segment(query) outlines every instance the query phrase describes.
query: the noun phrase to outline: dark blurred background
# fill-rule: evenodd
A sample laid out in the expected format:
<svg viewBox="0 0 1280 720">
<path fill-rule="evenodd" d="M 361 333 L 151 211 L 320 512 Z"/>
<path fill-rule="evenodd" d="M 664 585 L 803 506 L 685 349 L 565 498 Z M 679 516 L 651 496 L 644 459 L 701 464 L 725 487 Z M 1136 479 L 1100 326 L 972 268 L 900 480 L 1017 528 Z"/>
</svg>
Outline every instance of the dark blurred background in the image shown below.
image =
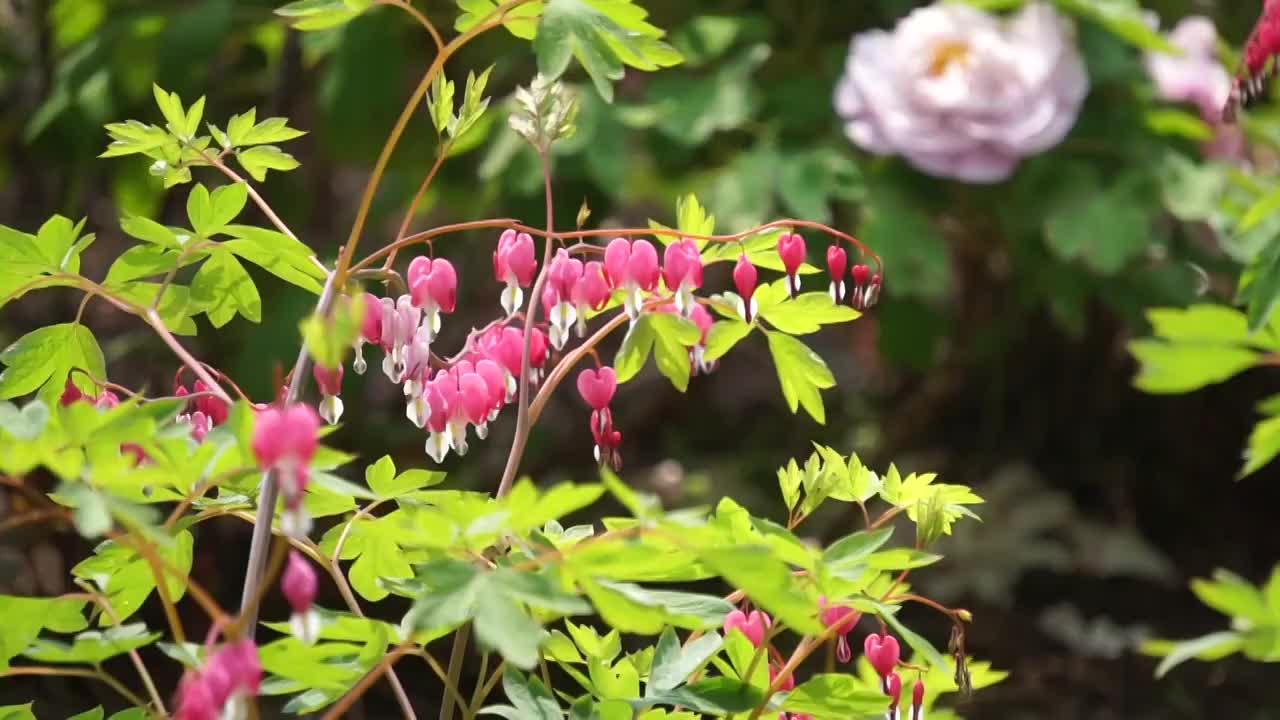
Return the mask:
<svg viewBox="0 0 1280 720">
<path fill-rule="evenodd" d="M 845 141 L 830 98 L 853 33 L 888 26 L 918 2 L 646 1 L 642 4 L 690 61 L 658 75 L 629 71 L 611 107 L 600 101 L 577 69 L 569 76 L 582 90 L 581 130 L 555 154 L 556 226 L 568 228 L 585 200 L 594 226 L 674 223 L 675 197 L 696 191 L 726 233 L 778 216 L 810 217 L 854 231 L 887 259 L 888 277 L 882 304 L 863 319 L 812 338 L 840 384 L 825 394 L 827 424 L 789 414 L 763 344 L 746 342 L 682 396 L 651 368 L 620 390 L 615 419 L 625 434 L 626 479 L 660 493 L 670 506 L 709 503 L 730 494 L 757 512 L 779 514 L 774 468 L 811 452 L 810 440 L 857 452 L 871 466 L 935 471 L 988 497 L 981 524 L 961 524 L 944 563 L 912 577 L 926 593 L 974 611 L 969 650 L 1013 675 L 957 709 L 969 718 L 1280 718 L 1280 671 L 1240 659 L 1185 665 L 1160 682 L 1151 679 L 1154 661 L 1131 652 L 1143 636 L 1184 637 L 1219 629 L 1224 620 L 1194 600 L 1186 581 L 1224 566 L 1258 582 L 1280 558 L 1276 470 L 1233 483 L 1256 401 L 1280 387 L 1264 370 L 1187 396 L 1153 397 L 1135 392 L 1125 342 L 1143 331 L 1143 308 L 1192 301 L 1195 284 L 1172 274 L 1151 282 L 1146 266 L 1106 275 L 1040 251 L 1044 195 L 1026 191 L 1028 172 L 1053 179 L 1054 157 L 1030 164 L 1014 183 L 975 189 L 918 176 L 896 161 L 871 161 Z M 132 117 L 156 123 L 152 82 L 191 98 L 207 94 L 206 118 L 217 121 L 253 106 L 311 132 L 287 148 L 303 163 L 298 172 L 272 173 L 261 189 L 279 213 L 322 258 L 332 258 L 347 233 L 370 165 L 433 49 L 419 27 L 391 7 L 371 12 L 339 31 L 301 35 L 283 28 L 269 0 L 0 0 L 0 223 L 33 232 L 52 212 L 83 218 L 99 239 L 84 255 L 83 274 L 97 278 L 130 241 L 119 229 L 118 216 L 135 212 L 182 225 L 186 191 L 164 192 L 140 158 L 96 160 L 107 141 L 101 124 Z M 543 222 L 539 165 L 506 128 L 503 99 L 535 72 L 529 44 L 496 30 L 466 48 L 447 68 L 456 81 L 492 62 L 494 105 L 477 145 L 446 164 L 413 227 L 500 215 Z M 314 300 L 305 293 L 251 269 L 264 297 L 263 323 L 236 322 L 183 341 L 259 400 L 270 396 L 274 368 L 290 366 L 298 348 L 297 323 Z M 346 376 L 346 423 L 333 442 L 371 459 L 389 451 L 400 467 L 427 466 L 420 433 L 404 420 L 400 390 L 373 372 Z M 157 392 L 169 390 L 175 361 L 141 323 L 94 302 L 84 316 L 104 345 L 112 381 Z M 588 416 L 572 390 L 553 400 L 532 438 L 522 471 L 543 482 L 593 476 Z M 67 569 L 88 550 L 83 542 L 45 528 L 0 536 L 0 593 L 65 592 Z M 460 269 L 459 312 L 445 321 L 447 348 L 496 315 L 499 289 L 491 274 L 492 233 L 453 236 L 437 245 Z M 434 157 L 435 134 L 424 112 L 414 120 L 379 194 L 363 248 L 369 250 L 393 238 L 403 209 Z M 228 607 L 237 603 L 250 526 L 230 519 L 199 526 L 194 575 Z M 55 679 L 0 683 L 0 705 L 36 697 L 39 716 L 63 717 L 98 702 L 117 703 L 101 687 Z M 1097 86 L 1069 145 L 1142 133 L 1125 94 Z M 74 316 L 78 294 L 55 288 L 8 306 L 0 317 L 0 346 L 35 327 Z M 1212 15 L 1229 43 L 1241 43 L 1261 2 L 1144 2 L 1169 21 L 1195 11 Z M 514 422 L 505 414 L 488 441 L 477 444 L 450 482 L 477 489 L 496 485 Z M 911 193 L 923 210 L 896 223 L 872 223 L 864 207 L 882 181 Z M 1137 55 L 1085 26 L 1082 43 L 1103 44 L 1111 79 L 1140 75 Z M 425 667 L 404 664 L 400 673 L 425 718 L 439 699 Z M 807 533 L 829 540 L 856 528 L 856 517 L 831 511 L 805 525 Z M 352 715 L 394 717 L 395 705 L 380 683 Z M 444 30 L 459 13 L 451 2 L 416 2 Z M 1175 254 L 1204 243 L 1159 221 Z M 941 646 L 947 628 L 922 613 L 911 618 Z M 392 599 L 372 611 L 394 620 L 404 610 Z M 720 265 L 706 285 L 728 286 Z M 191 606 L 183 608 L 193 628 L 204 622 Z M 265 222 L 251 205 L 242 221 Z M 1029 231 L 1008 216 L 1033 217 Z"/>
</svg>

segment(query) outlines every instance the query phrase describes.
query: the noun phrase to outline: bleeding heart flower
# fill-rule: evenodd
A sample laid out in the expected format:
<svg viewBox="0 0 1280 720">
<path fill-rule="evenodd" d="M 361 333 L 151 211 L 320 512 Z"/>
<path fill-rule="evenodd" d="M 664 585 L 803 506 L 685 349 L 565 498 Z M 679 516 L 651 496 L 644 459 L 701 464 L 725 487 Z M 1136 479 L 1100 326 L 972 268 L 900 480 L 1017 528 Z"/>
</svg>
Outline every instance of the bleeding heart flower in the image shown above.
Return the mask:
<svg viewBox="0 0 1280 720">
<path fill-rule="evenodd" d="M 901 677 L 895 672 L 888 675 L 884 680 L 884 693 L 890 697 L 890 704 L 889 709 L 894 712 L 896 717 L 897 708 L 899 707 L 901 694 Z"/>
<path fill-rule="evenodd" d="M 383 309 L 381 301 L 370 293 L 365 292 L 360 295 L 361 308 L 363 313 L 360 332 L 354 344 L 354 355 L 353 368 L 357 374 L 363 374 L 367 368 L 367 364 L 363 356 L 363 347 L 366 343 L 381 344 L 382 340 L 382 325 Z"/>
<path fill-rule="evenodd" d="M 74 383 L 69 374 L 64 385 L 64 390 L 60 397 L 59 402 L 61 406 L 68 406 L 87 397 L 80 390 Z"/>
<path fill-rule="evenodd" d="M 912 692 L 912 699 L 911 720 L 923 720 L 925 685 L 922 678 L 918 678 L 914 684 Z"/>
<path fill-rule="evenodd" d="M 844 275 L 847 267 L 847 252 L 838 245 L 831 245 L 827 251 L 827 263 L 831 281 L 829 293 L 835 303 L 839 304 L 843 302 L 845 295 Z"/>
<path fill-rule="evenodd" d="M 702 260 L 696 244 L 688 239 L 682 239 L 667 246 L 664 252 L 663 269 L 663 278 L 668 289 L 675 294 L 675 305 L 678 312 L 683 315 L 688 316 L 693 306 L 693 290 L 702 285 Z"/>
<path fill-rule="evenodd" d="M 864 654 L 877 672 L 882 677 L 888 676 L 894 669 L 899 661 L 900 649 L 898 641 L 891 635 L 873 634 L 867 636 L 864 642 Z"/>
<path fill-rule="evenodd" d="M 820 597 L 819 602 L 821 622 L 827 627 L 839 627 L 837 645 L 837 657 L 841 663 L 849 663 L 852 659 L 852 651 L 847 639 L 847 635 L 856 625 L 857 619 L 848 620 L 849 616 L 858 616 L 858 612 L 849 607 L 841 605 L 827 605 L 825 597 Z"/>
<path fill-rule="evenodd" d="M 623 288 L 626 292 L 624 299 L 624 306 L 629 317 L 634 321 L 639 315 L 642 304 L 641 291 L 652 292 L 656 287 L 660 272 L 657 253 L 653 245 L 646 240 L 629 241 L 625 238 L 619 237 L 612 240 L 605 249 L 604 268 L 606 278 L 612 286 Z"/>
<path fill-rule="evenodd" d="M 281 582 L 281 589 L 294 612 L 299 613 L 305 612 L 311 607 L 317 593 L 318 585 L 317 577 L 311 564 L 297 550 L 290 550 Z"/>
<path fill-rule="evenodd" d="M 537 267 L 532 237 L 526 233 L 518 233 L 509 228 L 501 234 L 493 256 L 494 271 L 497 281 L 506 283 L 507 288 L 502 292 L 501 303 L 508 316 L 512 314 L 522 305 L 523 299 L 522 287 L 528 287 L 533 280 Z"/>
<path fill-rule="evenodd" d="M 286 512 L 282 519 L 282 529 L 292 537 L 302 537 L 309 529 L 309 520 L 301 501 L 308 479 L 308 466 L 318 446 L 317 434 L 320 420 L 311 406 L 299 402 L 285 408 L 271 407 L 256 414 L 251 445 L 261 468 L 277 471 Z"/>
<path fill-rule="evenodd" d="M 702 304 L 694 303 L 690 312 L 689 317 L 699 329 L 701 333 L 698 344 L 690 348 L 690 353 L 692 373 L 710 373 L 715 369 L 717 362 L 713 360 L 707 360 L 705 354 L 708 335 L 714 323 L 710 314 Z"/>
<path fill-rule="evenodd" d="M 742 253 L 736 263 L 733 272 L 733 280 L 738 292 L 740 303 L 737 311 L 743 319 L 748 322 L 755 316 L 758 305 L 753 296 L 758 276 L 755 266 L 749 261 L 746 255 Z"/>
<path fill-rule="evenodd" d="M 747 615 L 740 610 L 734 610 L 727 614 L 724 620 L 723 628 L 726 635 L 733 629 L 739 630 L 751 641 L 754 646 L 759 647 L 764 640 L 766 632 L 771 626 L 771 619 L 766 613 L 756 610 Z"/>
<path fill-rule="evenodd" d="M 334 368 L 324 368 L 317 364 L 313 368 L 313 376 L 322 394 L 322 398 L 319 407 L 319 414 L 327 422 L 332 425 L 338 423 L 343 411 L 343 404 L 340 398 L 341 386 L 343 375 L 343 366 L 339 365 Z"/>
<path fill-rule="evenodd" d="M 786 271 L 788 291 L 792 297 L 799 293 L 799 282 L 798 271 L 806 256 L 806 248 L 804 239 L 800 235 L 793 233 L 783 233 L 779 238 L 777 246 L 778 252 Z"/>
<path fill-rule="evenodd" d="M 456 307 L 457 275 L 452 265 L 448 260 L 441 258 L 432 259 L 419 256 L 410 263 L 407 275 L 407 281 L 411 291 L 411 301 L 414 306 L 422 308 L 426 315 L 426 320 L 422 326 L 428 330 L 427 341 L 432 341 L 441 328 L 440 313 L 452 313 Z"/>
<path fill-rule="evenodd" d="M 606 366 L 597 370 L 585 369 L 577 376 L 577 387 L 580 394 L 590 407 L 595 410 L 602 410 L 608 407 L 615 393 L 617 384 L 615 371 L 612 367 Z"/>
<path fill-rule="evenodd" d="M 225 422 L 229 414 L 229 405 L 225 400 L 213 395 L 201 395 L 194 400 L 197 411 L 203 412 L 209 419 L 212 425 L 216 426 Z M 193 384 L 194 393 L 208 393 L 211 389 L 200 380 L 196 380 Z"/>
</svg>

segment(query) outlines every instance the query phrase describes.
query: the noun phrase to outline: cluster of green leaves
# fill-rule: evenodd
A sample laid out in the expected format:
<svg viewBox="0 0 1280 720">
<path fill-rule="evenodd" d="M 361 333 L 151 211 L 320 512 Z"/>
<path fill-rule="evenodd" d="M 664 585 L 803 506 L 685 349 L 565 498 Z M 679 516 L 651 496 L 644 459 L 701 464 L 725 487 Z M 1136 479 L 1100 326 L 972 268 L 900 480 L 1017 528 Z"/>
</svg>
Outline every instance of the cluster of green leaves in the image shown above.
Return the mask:
<svg viewBox="0 0 1280 720">
<path fill-rule="evenodd" d="M 1194 639 L 1179 641 L 1158 639 L 1145 642 L 1141 650 L 1146 654 L 1163 658 L 1154 672 L 1159 678 L 1187 660 L 1216 661 L 1237 653 L 1242 653 L 1251 660 L 1262 662 L 1280 662 L 1280 566 L 1278 566 L 1261 588 L 1224 569 L 1215 570 L 1211 579 L 1196 578 L 1191 583 L 1191 589 L 1203 603 L 1231 619 L 1231 629 L 1212 633 Z"/>
<path fill-rule="evenodd" d="M 1274 318 L 1258 330 L 1251 330 L 1245 312 L 1227 306 L 1203 304 L 1182 309 L 1166 308 L 1153 309 L 1146 314 L 1155 336 L 1131 341 L 1128 348 L 1141 365 L 1134 385 L 1145 392 L 1159 394 L 1184 393 L 1227 380 L 1251 368 L 1276 364 L 1280 346 L 1280 325 Z M 1256 425 L 1250 436 L 1238 479 L 1249 475 L 1266 465 L 1280 453 L 1280 396 L 1273 396 L 1259 403 L 1258 410 L 1265 418 Z"/>
<path fill-rule="evenodd" d="M 289 127 L 285 118 L 270 118 L 256 123 L 256 109 L 231 117 L 225 131 L 212 124 L 207 125 L 208 135 L 200 135 L 205 103 L 203 96 L 185 108 L 177 93 L 168 92 L 156 85 L 153 89 L 156 102 L 165 121 L 164 127 L 135 120 L 108 124 L 106 128 L 112 140 L 100 157 L 118 157 L 140 154 L 154 161 L 151 167 L 152 174 L 163 178 L 166 188 L 191 182 L 191 167 L 213 165 L 226 155 L 233 154 L 243 169 L 258 181 L 264 180 L 268 170 L 289 171 L 300 166 L 296 160 L 273 144 L 297 138 L 306 133 Z M 216 155 L 208 150 L 215 138 L 222 149 Z"/>
<path fill-rule="evenodd" d="M 613 83 L 623 77 L 625 67 L 648 71 L 674 66 L 682 61 L 682 54 L 662 40 L 665 32 L 647 21 L 648 11 L 628 0 L 536 0 L 523 2 L 496 16 L 500 3 L 493 0 L 456 0 L 461 12 L 454 26 L 460 32 L 470 31 L 485 21 L 498 20 L 514 35 L 531 41 L 539 71 L 551 82 L 565 74 L 571 60 L 576 59 L 586 71 L 601 97 L 610 102 L 613 97 Z M 296 0 L 275 11 L 299 30 L 327 30 L 349 22 L 375 5 L 371 0 Z M 440 98 L 452 92 L 442 85 L 436 88 L 435 97 Z M 433 104 L 433 117 L 438 131 L 443 131 L 448 123 L 436 118 Z M 460 121 L 457 136 L 466 131 Z"/>
</svg>

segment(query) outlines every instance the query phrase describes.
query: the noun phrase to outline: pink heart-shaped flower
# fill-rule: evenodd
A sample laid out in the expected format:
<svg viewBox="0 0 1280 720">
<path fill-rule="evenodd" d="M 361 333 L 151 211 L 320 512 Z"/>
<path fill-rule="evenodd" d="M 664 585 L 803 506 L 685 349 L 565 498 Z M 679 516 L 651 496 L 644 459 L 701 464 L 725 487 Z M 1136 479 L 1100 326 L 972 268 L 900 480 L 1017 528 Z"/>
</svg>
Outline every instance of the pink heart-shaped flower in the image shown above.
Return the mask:
<svg viewBox="0 0 1280 720">
<path fill-rule="evenodd" d="M 864 641 L 864 652 L 867 658 L 880 676 L 884 677 L 889 675 L 897 665 L 900 654 L 899 642 L 891 635 L 870 634 Z"/>
<path fill-rule="evenodd" d="M 612 367 L 605 366 L 597 370 L 586 369 L 581 372 L 577 379 L 577 387 L 580 394 L 590 407 L 596 410 L 602 410 L 608 407 L 616 390 L 616 373 Z"/>
</svg>

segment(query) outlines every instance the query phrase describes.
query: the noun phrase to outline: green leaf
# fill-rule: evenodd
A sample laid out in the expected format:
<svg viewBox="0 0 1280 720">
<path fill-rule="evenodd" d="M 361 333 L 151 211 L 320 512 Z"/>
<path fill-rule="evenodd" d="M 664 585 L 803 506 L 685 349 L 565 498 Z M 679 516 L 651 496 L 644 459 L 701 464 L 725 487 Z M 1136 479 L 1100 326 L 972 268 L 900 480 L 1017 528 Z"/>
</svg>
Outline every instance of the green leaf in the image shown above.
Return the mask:
<svg viewBox="0 0 1280 720">
<path fill-rule="evenodd" d="M 69 717 L 68 720 L 103 720 L 105 713 L 101 705 Z M 0 719 L 6 718 L 1 707 L 0 709 Z"/>
<path fill-rule="evenodd" d="M 650 318 L 654 336 L 653 353 L 655 362 L 660 372 L 669 379 L 675 388 L 681 392 L 686 392 L 691 372 L 689 348 L 699 343 L 701 333 L 696 325 L 684 317 L 671 313 L 654 313 Z"/>
<path fill-rule="evenodd" d="M 454 100 L 455 86 L 442 72 L 437 74 L 433 81 L 427 100 L 430 117 L 438 133 L 443 133 L 453 124 L 454 112 Z"/>
<path fill-rule="evenodd" d="M 743 545 L 729 547 L 713 547 L 700 552 L 701 560 L 732 585 L 744 591 L 751 600 L 796 631 L 807 634 L 821 632 L 821 626 L 817 619 L 816 598 L 809 595 L 800 581 L 793 576 L 789 567 L 762 548 Z"/>
<path fill-rule="evenodd" d="M 857 319 L 862 314 L 847 305 L 837 305 L 826 292 L 811 292 L 799 294 L 795 299 L 768 303 L 759 298 L 759 315 L 780 331 L 790 334 L 807 334 L 817 332 L 823 325 L 847 322 Z"/>
<path fill-rule="evenodd" d="M 211 193 L 201 184 L 195 184 L 188 197 L 187 210 L 192 226 L 199 235 L 207 238 L 223 230 L 243 209 L 247 201 L 247 186 L 243 183 L 234 183 L 218 187 Z"/>
<path fill-rule="evenodd" d="M 1129 342 L 1129 350 L 1140 363 L 1140 370 L 1134 381 L 1135 387 L 1147 393 L 1160 394 L 1183 393 L 1226 380 L 1255 365 L 1260 357 L 1259 353 L 1248 349 L 1212 344 L 1179 344 L 1144 339 Z"/>
<path fill-rule="evenodd" d="M 604 12 L 585 0 L 547 0 L 533 41 L 539 72 L 549 80 L 556 80 L 565 72 L 571 58 L 576 57 L 587 72 L 600 96 L 608 102 L 612 101 L 612 82 L 622 78 L 624 64 L 644 70 L 653 70 L 678 64 L 682 59 L 678 52 L 658 39 L 662 33 L 641 19 L 629 29 L 620 25 L 618 18 L 630 14 L 633 22 L 635 17 L 627 2 L 603 4 Z M 636 32 L 637 27 L 658 32 Z"/>
<path fill-rule="evenodd" d="M 1214 572 L 1211 580 L 1195 578 L 1191 584 L 1191 589 L 1203 603 L 1230 617 L 1242 617 L 1257 625 L 1275 624 L 1280 618 L 1280 614 L 1273 613 L 1262 594 L 1257 588 L 1246 580 L 1226 570 L 1219 569 Z"/>
<path fill-rule="evenodd" d="M 793 414 L 802 406 L 819 424 L 825 424 L 825 412 L 819 390 L 835 386 L 834 377 L 823 360 L 809 348 L 797 339 L 785 334 L 765 331 L 784 396 Z"/>
<path fill-rule="evenodd" d="M 296 29 L 304 31 L 325 30 L 347 23 L 358 16 L 372 4 L 371 0 L 297 0 L 275 10 L 276 14 L 284 17 L 289 24 Z"/>
<path fill-rule="evenodd" d="M 219 246 L 229 250 L 242 259 L 249 261 L 282 279 L 317 295 L 322 292 L 322 284 L 326 276 L 325 271 L 315 263 L 311 250 L 304 244 L 278 232 L 250 226 L 231 225 L 225 230 L 237 239 L 221 242 Z"/>
<path fill-rule="evenodd" d="M 24 651 L 37 637 L 42 629 L 47 628 L 57 632 L 76 632 L 84 628 L 87 623 L 82 613 L 86 601 L 75 599 L 23 597 L 6 595 L 0 595 L 0 614 L 7 619 L 0 626 L 0 672 L 7 670 L 11 659 Z"/>
<path fill-rule="evenodd" d="M 398 497 L 428 487 L 440 484 L 446 477 L 446 473 L 421 469 L 408 469 L 396 475 L 390 456 L 385 456 L 366 469 L 366 481 L 371 489 L 380 497 Z"/>
<path fill-rule="evenodd" d="M 539 0 L 535 0 L 510 9 L 501 16 L 502 24 L 512 35 L 527 40 L 533 39 L 537 30 L 537 21 L 544 9 L 545 3 Z M 459 33 L 466 32 L 483 21 L 494 19 L 498 4 L 497 0 L 454 0 L 463 12 L 456 21 L 454 27 Z"/>
<path fill-rule="evenodd" d="M 242 150 L 237 150 L 235 154 L 241 166 L 256 180 L 260 182 L 264 181 L 269 170 L 288 171 L 298 168 L 301 164 L 291 155 L 284 152 L 274 145 L 260 145 Z"/>
<path fill-rule="evenodd" d="M 451 138 L 455 139 L 462 138 L 478 122 L 489 105 L 490 99 L 483 96 L 493 66 L 491 65 L 477 77 L 473 71 L 469 71 L 462 105 L 454 122 L 449 124 L 448 131 Z"/>
<path fill-rule="evenodd" d="M 653 106 L 657 129 L 665 136 L 682 145 L 695 146 L 705 144 L 715 133 L 743 128 L 755 117 L 762 103 L 759 83 L 751 76 L 772 54 L 767 44 L 759 43 L 744 48 L 715 67 L 713 72 L 701 75 L 668 73 L 655 75 L 649 93 L 656 101 Z M 702 233 L 680 226 L 684 232 Z M 723 212 L 723 206 L 712 204 Z M 700 248 L 706 243 L 697 240 Z"/>
<path fill-rule="evenodd" d="M 264 670 L 273 675 L 303 683 L 306 687 L 344 692 L 354 684 L 364 672 L 357 664 L 351 661 L 362 650 L 362 645 L 348 642 L 323 642 L 312 645 L 306 645 L 293 636 L 287 636 L 261 646 L 259 650 L 259 659 Z"/>
<path fill-rule="evenodd" d="M 684 707 L 697 712 L 718 716 L 747 713 L 763 701 L 763 692 L 736 679 L 725 677 L 718 677 L 700 681 L 671 690 L 657 692 L 645 698 L 643 705 L 660 704 Z"/>
<path fill-rule="evenodd" d="M 120 621 L 124 621 L 137 612 L 155 587 L 155 576 L 147 560 L 130 550 L 109 540 L 95 548 L 94 555 L 74 566 L 71 571 L 74 576 L 93 582 L 104 589 Z M 171 565 L 183 573 L 189 573 L 192 563 L 194 539 L 189 530 L 181 530 L 168 542 L 157 544 L 156 552 Z M 176 602 L 186 593 L 185 578 L 176 578 L 166 574 L 166 581 L 171 598 Z M 112 622 L 105 614 L 99 617 L 101 626 Z"/>
<path fill-rule="evenodd" d="M 440 560 L 420 567 L 416 578 L 424 583 L 426 590 L 416 598 L 414 604 L 404 618 L 401 626 L 404 630 L 432 634 L 461 624 L 472 616 L 477 595 L 482 588 L 479 570 L 470 563 L 452 560 Z"/>
<path fill-rule="evenodd" d="M 622 384 L 633 378 L 643 367 L 654 346 L 656 336 L 653 327 L 653 313 L 641 315 L 629 329 L 623 340 L 614 360 L 617 384 Z"/>
<path fill-rule="evenodd" d="M 308 351 L 321 367 L 335 368 L 342 364 L 346 353 L 353 344 L 360 331 L 360 320 L 363 316 L 363 298 L 357 297 L 348 302 L 340 302 L 334 306 L 327 317 L 316 315 L 307 316 L 300 324 L 300 330 Z"/>
<path fill-rule="evenodd" d="M 106 378 L 105 360 L 96 340 L 87 327 L 74 323 L 62 323 L 39 328 L 23 336 L 0 353 L 0 362 L 7 367 L 0 374 L 0 399 L 7 399 L 31 393 L 43 385 L 59 391 L 73 367 L 85 370 L 97 378 Z M 86 392 L 93 387 L 78 376 L 75 382 Z"/>
<path fill-rule="evenodd" d="M 261 298 L 252 279 L 233 253 L 215 245 L 208 259 L 197 272 L 191 284 L 191 301 L 195 304 L 192 309 L 203 310 L 215 328 L 224 326 L 238 313 L 251 322 L 262 322 L 262 305 Z"/>
<path fill-rule="evenodd" d="M 183 240 L 174 230 L 147 218 L 139 216 L 134 216 L 121 219 L 121 227 L 124 232 L 135 238 L 172 250 L 180 250 L 189 236 L 182 236 Z"/>
<path fill-rule="evenodd" d="M 1244 456 L 1244 465 L 1237 475 L 1237 479 L 1241 479 L 1257 471 L 1272 461 L 1280 452 L 1280 417 L 1272 417 L 1261 421 L 1256 424 L 1250 434 Z"/>
<path fill-rule="evenodd" d="M 648 690 L 670 690 L 682 684 L 714 656 L 720 649 L 724 639 L 717 633 L 712 631 L 689 643 L 687 647 L 682 647 L 674 630 L 668 628 L 663 631 L 656 647 L 649 677 Z"/>
<path fill-rule="evenodd" d="M 1244 637 L 1233 631 L 1221 631 L 1190 640 L 1175 642 L 1153 640 L 1142 643 L 1142 653 L 1165 656 L 1155 670 L 1155 677 L 1160 679 L 1177 666 L 1191 659 L 1199 659 L 1205 661 L 1215 661 L 1236 653 L 1243 647 Z"/>
<path fill-rule="evenodd" d="M 1179 56 L 1182 52 L 1147 22 L 1138 3 L 1128 0 L 1056 0 L 1057 4 L 1067 11 L 1097 23 L 1115 35 L 1143 50 L 1163 52 Z"/>
<path fill-rule="evenodd" d="M 184 110 L 182 102 L 177 93 L 170 93 L 164 90 L 157 85 L 153 85 L 153 95 L 166 121 L 169 132 L 184 142 L 193 139 L 200 122 L 204 105 L 203 96 L 193 104 L 189 110 Z"/>
<path fill-rule="evenodd" d="M 138 623 L 108 628 L 104 631 L 86 631 L 75 636 L 72 645 L 47 639 L 38 639 L 21 654 L 26 657 L 39 662 L 60 664 L 77 663 L 98 664 L 110 658 L 153 643 L 163 635 L 157 632 L 148 632 L 144 624 Z"/>
<path fill-rule="evenodd" d="M 477 591 L 475 602 L 475 628 L 478 641 L 484 646 L 496 650 L 510 665 L 527 670 L 536 666 L 539 656 L 539 648 L 547 633 L 529 614 L 495 583 L 485 583 L 486 590 Z"/>
<path fill-rule="evenodd" d="M 935 563 L 942 559 L 941 555 L 929 553 L 913 548 L 902 547 L 874 552 L 865 558 L 864 562 L 869 568 L 877 570 L 895 570 L 912 569 L 927 566 Z"/>
<path fill-rule="evenodd" d="M 824 563 L 832 570 L 851 567 L 864 562 L 873 553 L 886 543 L 893 533 L 893 526 L 889 526 L 869 531 L 858 531 L 842 538 L 831 544 L 823 553 L 822 558 Z"/>
<path fill-rule="evenodd" d="M 816 720 L 845 720 L 849 718 L 877 715 L 884 712 L 887 704 L 884 693 L 867 689 L 854 676 L 843 674 L 818 674 L 797 686 L 787 697 L 782 706 L 786 711 L 811 715 Z"/>
<path fill-rule="evenodd" d="M 16 705 L 0 706 L 0 720 L 37 720 L 31 709 L 33 703 L 30 702 L 22 705 Z"/>
<path fill-rule="evenodd" d="M 283 142 L 305 136 L 306 132 L 288 126 L 288 119 L 281 117 L 271 117 L 249 127 L 243 127 L 245 121 L 241 121 L 242 127 L 229 128 L 229 138 L 234 146 L 240 147 Z M 251 109 L 248 114 L 248 123 L 252 123 L 255 117 L 255 110 Z M 231 121 L 235 124 L 236 118 L 242 116 L 234 116 Z"/>
<path fill-rule="evenodd" d="M 1124 268 L 1128 261 L 1140 255 L 1152 241 L 1151 217 L 1145 204 L 1131 192 L 1113 187 L 1098 191 L 1075 202 L 1063 203 L 1046 218 L 1045 235 L 1049 247 L 1060 257 L 1066 260 L 1081 260 L 1103 274 L 1113 274 Z"/>
<path fill-rule="evenodd" d="M 729 603 L 715 596 L 677 591 L 649 589 L 635 584 L 598 579 L 593 582 L 583 582 L 584 588 L 603 616 L 617 620 L 609 620 L 610 624 L 624 631 L 645 634 L 657 634 L 667 625 L 694 630 L 704 630 L 720 625 L 725 615 L 733 609 Z"/>
<path fill-rule="evenodd" d="M 506 697 L 514 706 L 491 706 L 480 710 L 480 714 L 498 715 L 511 720 L 563 720 L 564 715 L 554 697 L 538 678 L 531 675 L 526 677 L 508 665 L 503 674 L 503 687 Z"/>
</svg>

